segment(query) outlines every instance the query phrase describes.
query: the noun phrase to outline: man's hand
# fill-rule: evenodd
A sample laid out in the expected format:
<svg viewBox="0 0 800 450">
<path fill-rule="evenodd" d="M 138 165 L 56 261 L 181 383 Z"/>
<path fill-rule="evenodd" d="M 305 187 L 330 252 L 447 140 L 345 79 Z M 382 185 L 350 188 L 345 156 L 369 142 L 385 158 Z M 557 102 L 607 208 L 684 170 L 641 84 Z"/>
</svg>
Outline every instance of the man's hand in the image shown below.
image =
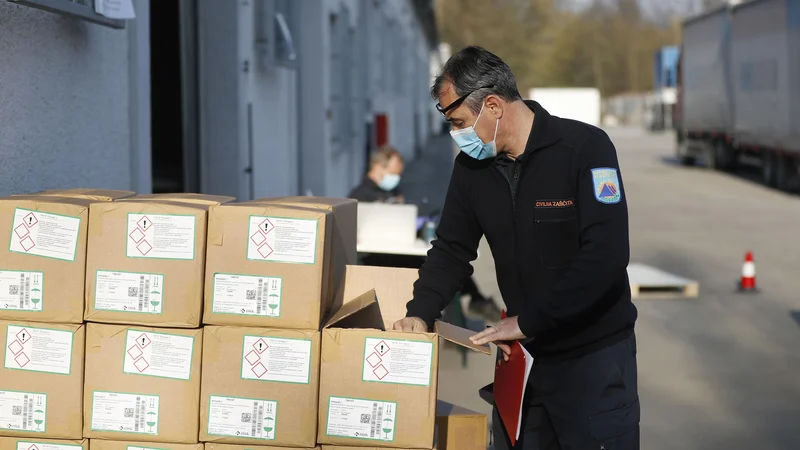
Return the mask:
<svg viewBox="0 0 800 450">
<path fill-rule="evenodd" d="M 392 329 L 396 331 L 411 332 L 428 332 L 428 328 L 426 323 L 421 319 L 417 317 L 407 317 L 400 320 L 396 321 L 393 325 Z"/>
<path fill-rule="evenodd" d="M 525 339 L 527 337 L 521 332 L 516 316 L 500 320 L 495 326 L 491 326 L 485 330 L 470 337 L 470 339 L 474 344 L 483 345 L 493 341 L 504 354 L 504 359 L 508 360 L 511 350 L 511 342 L 517 340 Z"/>
</svg>

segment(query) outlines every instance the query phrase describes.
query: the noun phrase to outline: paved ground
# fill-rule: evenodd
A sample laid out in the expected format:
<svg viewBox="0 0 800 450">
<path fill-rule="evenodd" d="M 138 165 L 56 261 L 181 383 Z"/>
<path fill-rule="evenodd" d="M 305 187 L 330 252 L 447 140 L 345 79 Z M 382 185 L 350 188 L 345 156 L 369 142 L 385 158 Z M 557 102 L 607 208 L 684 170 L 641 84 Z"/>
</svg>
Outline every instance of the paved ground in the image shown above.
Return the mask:
<svg viewBox="0 0 800 450">
<path fill-rule="evenodd" d="M 632 259 L 700 281 L 700 298 L 690 300 L 652 299 L 637 301 L 640 316 L 637 326 L 642 414 L 642 448 L 653 450 L 682 449 L 800 449 L 797 427 L 800 420 L 800 329 L 792 314 L 800 319 L 800 226 L 800 198 L 765 188 L 744 175 L 731 175 L 677 166 L 672 159 L 672 135 L 649 135 L 637 130 L 617 129 L 608 131 L 618 148 L 630 211 Z M 440 398 L 489 413 L 488 406 L 477 397 L 476 390 L 491 381 L 493 358 L 470 354 L 467 369 L 462 369 L 460 354 L 450 347 L 441 352 Z M 418 202 L 427 197 L 429 206 L 441 201 L 452 164 L 452 149 L 446 136 L 434 141 L 422 160 L 412 164 L 406 176 L 408 197 Z M 747 249 L 755 253 L 760 293 L 752 296 L 735 294 L 735 284 L 740 274 L 742 259 Z M 481 258 L 475 263 L 477 281 L 484 291 L 499 298 L 491 255 L 484 242 Z"/>
</svg>

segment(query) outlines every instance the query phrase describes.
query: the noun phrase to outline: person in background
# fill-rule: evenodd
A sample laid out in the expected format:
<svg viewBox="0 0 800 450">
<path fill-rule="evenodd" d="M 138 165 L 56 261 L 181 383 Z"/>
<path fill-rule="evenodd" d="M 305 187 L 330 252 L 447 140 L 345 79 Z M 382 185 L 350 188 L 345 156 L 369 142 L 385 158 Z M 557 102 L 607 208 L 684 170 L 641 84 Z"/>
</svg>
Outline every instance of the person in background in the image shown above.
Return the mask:
<svg viewBox="0 0 800 450">
<path fill-rule="evenodd" d="M 361 202 L 375 202 L 395 204 L 401 204 L 406 201 L 398 187 L 404 168 L 404 161 L 398 150 L 388 145 L 382 147 L 372 154 L 370 160 L 370 166 L 367 173 L 360 184 L 352 190 L 348 196 Z M 468 308 L 470 312 L 492 322 L 500 319 L 500 311 L 493 299 L 482 294 L 474 280 L 470 276 L 464 284 L 460 294 L 470 296 Z M 414 268 L 418 269 L 424 263 L 424 258 L 393 255 L 370 255 L 364 259 L 364 264 L 371 265 Z"/>
</svg>

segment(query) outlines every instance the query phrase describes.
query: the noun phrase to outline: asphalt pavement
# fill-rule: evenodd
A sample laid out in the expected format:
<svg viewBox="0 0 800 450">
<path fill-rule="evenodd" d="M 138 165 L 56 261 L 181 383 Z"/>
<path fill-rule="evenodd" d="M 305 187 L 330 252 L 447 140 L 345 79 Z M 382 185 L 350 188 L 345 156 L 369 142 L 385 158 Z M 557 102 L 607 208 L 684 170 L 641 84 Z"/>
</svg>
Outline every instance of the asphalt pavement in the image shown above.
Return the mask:
<svg viewBox="0 0 800 450">
<path fill-rule="evenodd" d="M 700 282 L 700 296 L 694 299 L 654 298 L 635 300 L 640 313 L 636 328 L 639 351 L 639 377 L 642 412 L 642 448 L 650 450 L 685 449 L 800 449 L 800 332 L 800 198 L 762 186 L 745 173 L 729 174 L 678 166 L 673 157 L 674 137 L 668 133 L 653 135 L 637 129 L 609 129 L 609 134 L 617 147 L 630 214 L 632 259 Z M 453 346 L 445 346 L 441 354 L 439 398 L 489 414 L 491 408 L 477 396 L 477 389 L 492 381 L 493 357 L 469 353 L 465 369 L 460 354 Z M 407 197 L 427 210 L 442 202 L 452 164 L 452 147 L 444 136 L 434 138 L 420 159 L 410 164 L 405 178 Z M 474 274 L 482 291 L 499 299 L 491 254 L 484 240 Z M 735 292 L 745 252 L 749 250 L 754 252 L 759 292 L 753 295 Z"/>
</svg>

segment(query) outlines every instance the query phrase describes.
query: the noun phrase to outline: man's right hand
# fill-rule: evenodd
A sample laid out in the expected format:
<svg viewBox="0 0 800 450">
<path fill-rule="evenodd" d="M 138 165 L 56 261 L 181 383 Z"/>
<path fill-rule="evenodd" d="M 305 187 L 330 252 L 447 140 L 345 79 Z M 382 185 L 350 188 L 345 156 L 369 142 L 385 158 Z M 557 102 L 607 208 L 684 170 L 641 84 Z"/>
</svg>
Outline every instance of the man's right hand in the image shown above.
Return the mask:
<svg viewBox="0 0 800 450">
<path fill-rule="evenodd" d="M 421 319 L 417 317 L 407 317 L 397 321 L 393 325 L 392 330 L 396 331 L 411 332 L 428 332 L 428 328 L 426 323 Z"/>
</svg>

